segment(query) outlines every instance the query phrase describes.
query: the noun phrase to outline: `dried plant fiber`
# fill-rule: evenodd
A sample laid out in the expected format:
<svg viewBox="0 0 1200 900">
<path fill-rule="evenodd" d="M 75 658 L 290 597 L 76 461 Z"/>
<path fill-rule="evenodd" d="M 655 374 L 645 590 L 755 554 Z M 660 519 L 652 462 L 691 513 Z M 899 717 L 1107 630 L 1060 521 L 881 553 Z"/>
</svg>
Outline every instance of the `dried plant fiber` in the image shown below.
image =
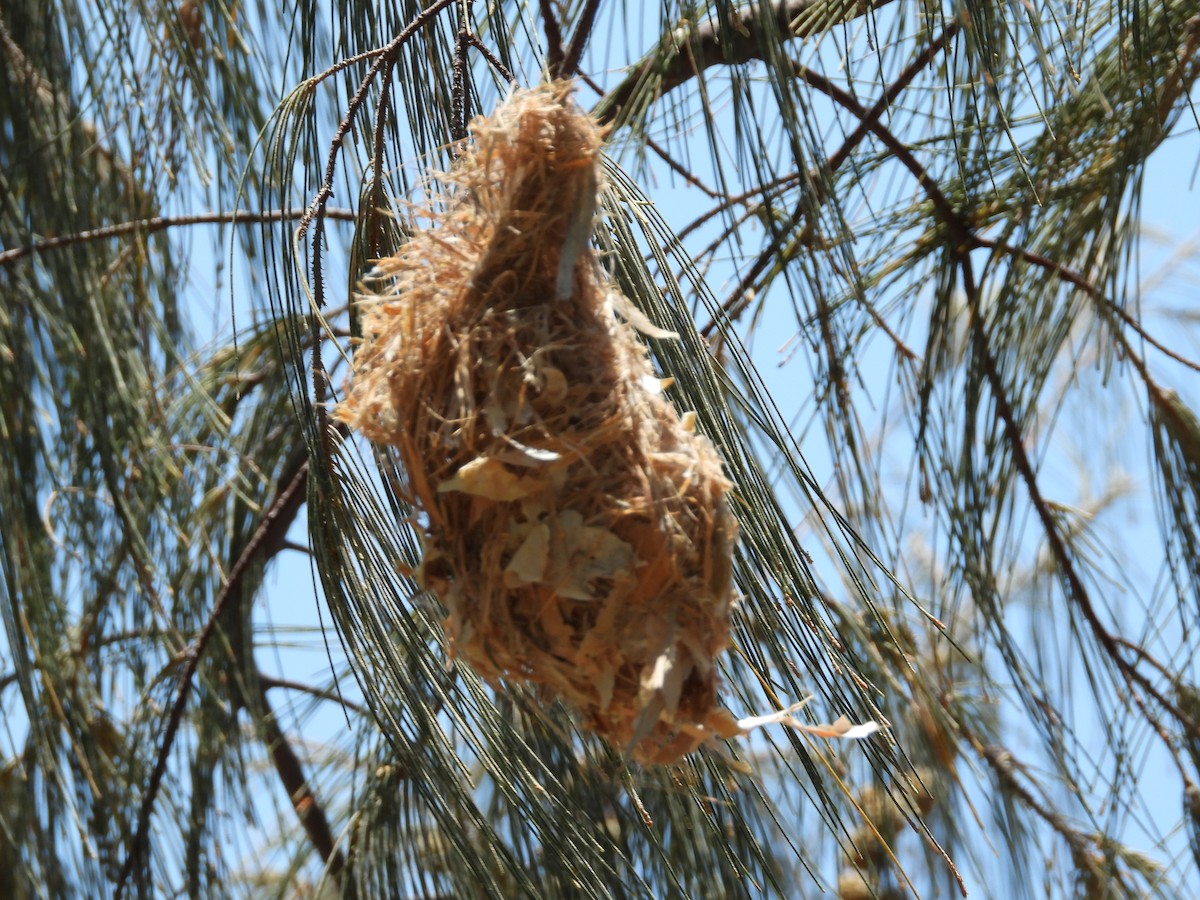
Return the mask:
<svg viewBox="0 0 1200 900">
<path fill-rule="evenodd" d="M 472 122 L 472 141 L 454 171 L 444 176 L 451 198 L 395 257 L 379 261 L 372 292 L 362 298 L 364 334 L 341 418 L 373 441 L 396 448 L 406 470 L 411 499 L 423 514 L 424 558 L 417 577 L 445 604 L 451 649 L 493 685 L 506 681 L 534 686 L 544 700 L 562 699 L 579 711 L 582 724 L 643 763 L 669 763 L 713 737 L 738 734 L 738 722 L 717 704 L 715 659 L 728 645 L 732 600 L 731 555 L 737 529 L 726 496 L 730 488 L 714 445 L 693 431 L 667 399 L 631 323 L 645 322 L 602 272 L 590 244 L 603 132 L 570 100 L 570 85 L 562 82 L 514 93 L 492 115 Z"/>
</svg>

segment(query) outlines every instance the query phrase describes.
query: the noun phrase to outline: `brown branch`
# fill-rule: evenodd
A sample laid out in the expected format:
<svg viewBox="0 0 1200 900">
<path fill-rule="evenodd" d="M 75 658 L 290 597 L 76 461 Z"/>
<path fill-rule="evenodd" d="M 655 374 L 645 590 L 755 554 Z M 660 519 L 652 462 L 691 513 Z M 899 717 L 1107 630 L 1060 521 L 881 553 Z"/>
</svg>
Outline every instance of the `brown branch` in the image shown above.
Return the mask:
<svg viewBox="0 0 1200 900">
<path fill-rule="evenodd" d="M 1126 850 L 1099 832 L 1085 832 L 1076 827 L 1065 817 L 1039 798 L 1019 777 L 1018 772 L 1024 772 L 1026 767 L 1005 747 L 995 744 L 985 744 L 976 736 L 967 732 L 964 737 L 987 764 L 1005 791 L 1009 793 L 1022 805 L 1034 813 L 1062 838 L 1069 851 L 1072 862 L 1086 881 L 1081 887 L 1083 896 L 1106 895 L 1134 895 L 1134 887 L 1129 882 L 1129 871 L 1118 866 Z M 1112 889 L 1114 882 L 1121 887 L 1117 890 Z"/>
<path fill-rule="evenodd" d="M 317 312 L 325 307 L 325 291 L 323 271 L 323 243 L 328 201 L 333 195 L 333 181 L 342 144 L 352 129 L 354 118 L 365 103 L 371 86 L 381 71 L 390 74 L 401 47 L 456 0 L 437 0 L 418 14 L 384 48 L 365 75 L 347 107 L 331 141 L 322 184 L 300 221 L 297 230 L 297 238 L 301 240 L 313 225 L 311 275 L 312 302 Z M 313 406 L 315 410 L 317 435 L 325 462 L 330 459 L 325 403 L 328 391 L 328 376 L 322 360 L 322 336 L 320 315 L 311 316 Z M 471 0 L 464 0 L 464 23 Z M 456 74 L 459 57 L 456 50 Z"/>
<path fill-rule="evenodd" d="M 471 32 L 470 24 L 471 12 L 474 0 L 457 0 L 461 8 L 459 26 L 456 33 L 452 67 L 452 95 L 451 136 L 453 144 L 457 145 L 466 140 L 469 115 L 469 89 L 467 67 L 467 50 L 470 45 L 469 39 Z"/>
<path fill-rule="evenodd" d="M 562 63 L 561 73 L 565 78 L 577 73 L 581 59 L 593 29 L 600 2 L 600 0 L 587 0 Z"/>
<path fill-rule="evenodd" d="M 302 763 L 283 733 L 268 700 L 265 680 L 260 677 L 257 704 L 261 712 L 260 725 L 264 732 L 264 740 L 291 803 L 311 843 L 321 857 L 331 877 L 337 880 L 345 866 L 345 856 L 338 847 L 327 817 L 315 796 L 305 774 Z"/>
<path fill-rule="evenodd" d="M 27 97 L 36 104 L 39 109 L 35 115 L 44 120 L 51 117 L 64 128 L 69 123 L 75 123 L 90 146 L 90 151 L 110 165 L 121 183 L 135 197 L 141 195 L 129 166 L 107 144 L 108 134 L 104 132 L 93 122 L 80 119 L 77 112 L 68 107 L 65 92 L 57 90 L 55 86 L 27 56 L 22 48 L 12 36 L 5 18 L 0 14 L 0 48 L 8 64 L 6 68 L 22 81 Z"/>
<path fill-rule="evenodd" d="M 342 142 L 351 130 L 354 117 L 365 102 L 371 85 L 380 71 L 393 62 L 401 47 L 455 0 L 436 0 L 431 6 L 417 15 L 392 41 L 379 50 L 375 61 L 362 80 L 335 132 L 327 162 L 324 180 L 314 199 L 300 219 L 299 233 L 302 238 L 313 220 L 328 215 L 327 204 L 333 193 L 333 180 L 336 170 L 337 159 Z"/>
<path fill-rule="evenodd" d="M 124 222 L 57 237 L 50 238 L 0 252 L 0 266 L 7 266 L 25 257 L 78 244 L 109 239 L 133 233 L 151 234 L 175 227 L 208 224 L 257 224 L 302 219 L 307 210 L 290 210 L 280 209 L 260 212 L 241 210 L 230 212 L 208 212 L 190 215 L 154 217 Z M 352 210 L 334 208 L 326 211 L 328 218 L 352 222 L 356 216 Z"/>
<path fill-rule="evenodd" d="M 359 63 L 371 59 L 375 59 L 387 53 L 387 46 L 373 49 L 339 61 L 320 73 L 307 79 L 304 83 L 305 89 L 310 90 L 320 83 L 338 73 Z"/>
<path fill-rule="evenodd" d="M 711 196 L 718 197 L 721 201 L 696 217 L 674 235 L 674 243 L 679 244 L 692 233 L 722 212 L 747 203 L 757 197 L 764 197 L 776 192 L 781 192 L 794 186 L 802 180 L 802 172 L 794 171 L 741 193 L 722 197 L 714 191 Z M 730 235 L 731 231 L 727 230 L 707 252 L 711 252 Z M 752 215 L 762 207 L 762 203 L 747 207 L 747 213 Z M 704 254 L 700 254 L 697 259 L 703 258 Z"/>
<path fill-rule="evenodd" d="M 1097 641 L 1130 686 L 1137 685 L 1166 710 L 1187 730 L 1200 736 L 1200 725 L 1155 687 L 1145 675 L 1124 657 L 1115 638 L 1102 622 L 1084 584 L 1075 567 L 1049 505 L 1041 494 L 1037 476 L 1025 447 L 1022 433 L 996 366 L 977 306 L 977 297 L 971 300 L 971 325 L 974 348 L 983 368 L 995 406 L 995 412 L 1005 434 L 1015 468 L 1025 483 L 1030 502 L 1042 526 L 1047 543 L 1066 583 L 1068 597 L 1083 616 Z M 959 255 L 960 263 L 969 256 L 964 252 Z"/>
<path fill-rule="evenodd" d="M 1049 271 L 1061 280 L 1078 288 L 1083 291 L 1120 319 L 1150 345 L 1177 362 L 1195 371 L 1200 371 L 1200 365 L 1159 342 L 1147 333 L 1141 323 L 1083 275 L 1038 253 L 991 239 L 973 237 L 974 246 L 996 250 L 1019 258 Z"/>
<path fill-rule="evenodd" d="M 867 118 L 867 111 L 850 96 L 816 73 L 797 65 L 797 75 L 866 123 L 870 130 L 915 177 L 940 220 L 949 232 L 952 250 L 958 261 L 971 310 L 973 343 L 992 394 L 997 418 L 1004 432 L 1017 472 L 1025 483 L 1030 502 L 1042 526 L 1047 542 L 1066 584 L 1067 597 L 1081 613 L 1099 644 L 1130 686 L 1135 684 L 1193 734 L 1200 735 L 1200 725 L 1153 685 L 1147 677 L 1124 657 L 1113 636 L 1103 624 L 1068 551 L 1049 506 L 1041 494 L 1036 474 L 1024 446 L 1023 436 L 992 355 L 978 308 L 978 299 L 969 253 L 979 241 L 936 183 L 907 147 L 883 124 Z"/>
<path fill-rule="evenodd" d="M 546 57 L 547 68 L 552 78 L 560 78 L 564 75 L 563 66 L 564 56 L 563 37 L 558 20 L 554 12 L 552 0 L 539 0 L 539 9 L 547 42 Z"/>
<path fill-rule="evenodd" d="M 257 678 L 262 686 L 267 689 L 284 689 L 306 694 L 315 698 L 334 702 L 355 713 L 362 715 L 369 715 L 369 711 L 359 704 L 341 696 L 339 692 L 317 687 L 288 679 L 259 674 Z"/>
<path fill-rule="evenodd" d="M 667 150 L 647 135 L 643 135 L 647 148 L 653 152 L 673 171 L 694 187 L 712 198 L 717 199 L 721 198 L 721 194 L 704 184 L 698 177 L 670 155 Z M 586 84 L 598 94 L 604 94 L 597 82 L 585 73 L 579 73 L 577 76 L 579 80 Z"/>
<path fill-rule="evenodd" d="M 252 565 L 261 558 L 270 558 L 286 541 L 286 534 L 305 499 L 308 479 L 308 459 L 301 458 L 289 471 L 285 471 L 280 479 L 275 498 L 259 525 L 238 556 L 204 626 L 181 656 L 185 664 L 176 696 L 159 746 L 156 760 L 142 798 L 135 833 L 118 877 L 115 896 L 119 900 L 131 874 L 147 847 L 151 814 L 166 771 L 170 752 L 179 729 L 191 690 L 192 681 L 224 610 L 233 598 L 239 594 L 244 580 Z"/>
<path fill-rule="evenodd" d="M 1036 797 L 1028 787 L 1021 782 L 1017 775 L 1017 769 L 1021 767 L 1011 752 L 999 745 L 982 743 L 973 735 L 968 734 L 967 739 L 986 762 L 1007 791 L 1017 798 L 1023 805 L 1037 815 L 1059 834 L 1071 849 L 1073 857 L 1082 856 L 1096 844 L 1094 837 L 1086 834 L 1073 827 L 1067 820 Z"/>
<path fill-rule="evenodd" d="M 0 16 L 0 47 L 4 52 L 12 72 L 24 82 L 22 86 L 31 94 L 48 105 L 54 101 L 66 111 L 62 100 L 56 100 L 56 92 L 53 85 L 27 57 L 23 49 L 12 36 L 4 18 Z"/>
<path fill-rule="evenodd" d="M 657 97 L 697 76 L 700 71 L 718 65 L 736 65 L 763 58 L 764 49 L 759 38 L 764 24 L 764 14 L 760 4 L 748 4 L 732 10 L 724 20 L 711 20 L 699 25 L 677 29 L 670 37 L 670 45 L 649 53 L 595 108 L 593 113 L 603 124 L 613 121 L 645 85 L 654 82 Z M 816 22 L 807 21 L 806 15 L 827 4 L 822 0 L 785 0 L 772 6 L 770 19 L 780 35 L 792 38 L 802 38 L 826 31 L 833 26 L 864 15 L 888 4 L 892 0 L 847 0 L 841 15 L 828 17 Z"/>
<path fill-rule="evenodd" d="M 516 79 L 514 74 L 493 51 L 484 44 L 477 34 L 472 32 L 467 37 L 468 44 L 479 52 L 492 67 L 511 85 Z"/>
<path fill-rule="evenodd" d="M 1183 728 L 1200 736 L 1200 724 L 1159 691 L 1141 671 L 1124 657 L 1116 640 L 1100 619 L 1071 557 L 1048 505 L 1041 494 L 1036 473 L 1024 446 L 1022 432 L 1007 398 L 1007 392 L 997 370 L 978 310 L 978 293 L 973 274 L 970 253 L 973 248 L 984 246 L 936 183 L 907 147 L 852 97 L 818 74 L 796 64 L 796 74 L 860 120 L 917 180 L 938 217 L 949 232 L 950 244 L 959 266 L 970 305 L 973 342 L 993 398 L 996 416 L 1003 430 L 1017 471 L 1024 483 L 1032 506 L 1041 524 L 1048 544 L 1065 582 L 1067 597 L 1083 616 L 1099 645 L 1130 687 L 1137 686 L 1174 717 Z"/>
<path fill-rule="evenodd" d="M 875 136 L 918 181 L 939 218 L 957 240 L 956 252 L 963 253 L 969 250 L 974 238 L 965 222 L 957 213 L 937 184 L 916 159 L 912 152 L 884 125 L 879 120 L 879 115 L 885 107 L 880 101 L 869 111 L 848 93 L 836 86 L 823 76 L 799 64 L 794 64 L 795 75 L 858 118 L 868 132 Z"/>
<path fill-rule="evenodd" d="M 720 198 L 721 194 L 703 183 L 700 179 L 685 166 L 670 155 L 668 151 L 648 135 L 643 135 L 642 138 L 648 148 L 653 152 L 674 172 L 691 185 L 712 198 Z"/>
<path fill-rule="evenodd" d="M 849 157 L 852 151 L 870 134 L 899 95 L 933 60 L 962 27 L 954 20 L 910 64 L 885 90 L 883 94 L 869 110 L 864 110 L 853 97 L 810 70 L 800 67 L 797 74 L 813 87 L 831 97 L 851 111 L 859 120 L 859 124 L 846 138 L 840 147 L 825 161 L 825 180 L 818 169 L 809 172 L 807 180 L 813 192 L 798 203 L 785 229 L 797 227 L 807 210 L 818 208 L 827 198 L 828 176 L 837 171 Z M 719 310 L 726 318 L 735 318 L 748 302 L 747 296 L 754 283 L 778 255 L 778 246 L 774 243 L 763 250 Z M 700 332 L 706 338 L 717 325 L 718 320 L 715 316 Z M 896 152 L 897 140 L 889 148 Z M 902 152 L 908 151 L 900 145 Z"/>
</svg>

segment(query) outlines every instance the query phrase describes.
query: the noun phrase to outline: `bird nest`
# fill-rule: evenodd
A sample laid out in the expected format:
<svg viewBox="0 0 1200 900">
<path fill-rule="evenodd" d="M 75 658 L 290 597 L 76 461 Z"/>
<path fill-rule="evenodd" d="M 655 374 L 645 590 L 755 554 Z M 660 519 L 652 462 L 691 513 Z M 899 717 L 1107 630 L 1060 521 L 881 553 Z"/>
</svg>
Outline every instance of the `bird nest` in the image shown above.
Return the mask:
<svg viewBox="0 0 1200 900">
<path fill-rule="evenodd" d="M 738 733 L 738 723 L 716 703 L 716 659 L 728 644 L 732 604 L 731 558 L 737 527 L 726 497 L 730 486 L 715 448 L 669 402 L 631 323 L 644 321 L 601 270 L 591 244 L 603 131 L 571 101 L 569 84 L 557 83 L 514 93 L 490 116 L 471 123 L 472 142 L 445 181 L 451 198 L 395 256 L 379 261 L 371 291 L 362 297 L 363 337 L 340 418 L 372 440 L 395 448 L 405 467 L 410 498 L 423 513 L 424 557 L 417 578 L 445 604 L 451 649 L 494 686 L 504 680 L 533 686 L 546 700 L 561 699 L 579 711 L 583 725 L 646 764 L 672 762 L 710 738 Z"/>
</svg>

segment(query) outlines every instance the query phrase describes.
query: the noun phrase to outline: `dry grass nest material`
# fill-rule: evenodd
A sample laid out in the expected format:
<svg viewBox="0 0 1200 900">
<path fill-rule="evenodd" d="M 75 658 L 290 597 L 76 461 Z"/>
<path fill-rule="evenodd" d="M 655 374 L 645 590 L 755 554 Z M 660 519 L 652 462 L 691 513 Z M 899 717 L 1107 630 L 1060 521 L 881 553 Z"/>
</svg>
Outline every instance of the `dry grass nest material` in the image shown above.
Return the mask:
<svg viewBox="0 0 1200 900">
<path fill-rule="evenodd" d="M 714 736 L 731 736 L 740 730 L 730 714 L 717 706 L 715 658 L 727 647 L 732 606 L 731 555 L 737 528 L 726 498 L 730 488 L 716 450 L 669 403 L 630 322 L 641 318 L 602 272 L 590 244 L 603 132 L 571 102 L 569 84 L 558 83 L 515 93 L 490 116 L 472 123 L 473 142 L 453 172 L 445 177 L 452 199 L 398 254 L 377 264 L 379 291 L 362 298 L 364 336 L 341 418 L 374 441 L 397 448 L 407 473 L 410 496 L 423 512 L 425 555 L 418 578 L 448 609 L 446 628 L 453 650 L 494 685 L 502 679 L 533 685 L 546 700 L 560 698 L 579 710 L 584 725 L 646 764 L 672 762 Z"/>
</svg>

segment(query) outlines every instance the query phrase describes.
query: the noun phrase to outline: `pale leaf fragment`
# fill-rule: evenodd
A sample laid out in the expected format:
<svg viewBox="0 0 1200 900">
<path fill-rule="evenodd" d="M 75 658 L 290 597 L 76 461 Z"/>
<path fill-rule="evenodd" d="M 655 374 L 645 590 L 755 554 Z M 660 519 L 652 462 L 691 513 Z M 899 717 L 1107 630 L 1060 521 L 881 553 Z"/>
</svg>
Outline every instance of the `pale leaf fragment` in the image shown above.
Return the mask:
<svg viewBox="0 0 1200 900">
<path fill-rule="evenodd" d="M 523 583 L 527 584 L 541 582 L 544 577 L 548 560 L 550 536 L 549 528 L 544 524 L 539 524 L 532 528 L 504 570 L 505 585 L 511 588 Z"/>
<path fill-rule="evenodd" d="M 628 299 L 619 293 L 614 292 L 609 294 L 609 299 L 617 313 L 631 326 L 637 331 L 647 337 L 658 339 L 679 339 L 679 333 L 660 328 L 652 323 L 649 318 Z"/>
<path fill-rule="evenodd" d="M 685 673 L 683 667 L 678 663 L 676 649 L 673 645 L 657 657 L 652 668 L 642 677 L 641 692 L 643 697 L 649 697 L 656 694 L 662 698 L 663 706 L 667 712 L 674 714 L 678 708 Z"/>
<path fill-rule="evenodd" d="M 558 451 L 528 446 L 506 435 L 500 435 L 506 444 L 513 449 L 509 451 L 502 451 L 495 454 L 495 458 L 507 464 L 529 468 L 536 468 L 558 460 L 562 457 Z"/>
<path fill-rule="evenodd" d="M 662 380 L 656 376 L 651 374 L 647 374 L 639 377 L 639 382 L 643 390 L 648 394 L 653 395 L 657 395 L 662 393 Z"/>
<path fill-rule="evenodd" d="M 852 724 L 844 714 L 831 724 L 807 725 L 794 720 L 785 720 L 784 724 L 801 731 L 821 737 L 827 738 L 860 739 L 865 738 L 879 731 L 881 727 L 877 722 L 872 721 L 856 725 Z"/>
<path fill-rule="evenodd" d="M 542 482 L 538 479 L 522 477 L 512 473 L 497 459 L 481 456 L 463 465 L 454 476 L 440 483 L 437 488 L 438 493 L 457 491 L 496 501 L 510 501 L 526 497 L 542 488 Z"/>
<path fill-rule="evenodd" d="M 557 517 L 552 565 L 555 576 L 555 591 L 563 598 L 585 601 L 595 599 L 595 592 L 591 584 L 594 579 L 604 577 L 616 577 L 630 572 L 635 554 L 631 546 L 606 529 L 583 525 L 583 518 L 576 510 L 566 510 Z"/>
<path fill-rule="evenodd" d="M 743 734 L 767 724 L 783 724 L 796 730 L 824 738 L 859 739 L 866 738 L 880 730 L 882 726 L 878 723 L 873 721 L 855 725 L 844 715 L 839 717 L 834 723 L 810 725 L 795 719 L 792 714 L 804 706 L 807 701 L 802 701 L 784 710 L 766 715 L 743 718 L 736 723 Z"/>
<path fill-rule="evenodd" d="M 595 684 L 599 700 L 599 708 L 602 712 L 608 709 L 612 701 L 615 682 L 615 671 L 611 665 L 607 665 L 596 674 Z"/>
<path fill-rule="evenodd" d="M 659 378 L 656 374 L 647 374 L 640 377 L 639 382 L 646 393 L 655 396 L 660 395 L 675 383 L 674 377 Z"/>
</svg>

